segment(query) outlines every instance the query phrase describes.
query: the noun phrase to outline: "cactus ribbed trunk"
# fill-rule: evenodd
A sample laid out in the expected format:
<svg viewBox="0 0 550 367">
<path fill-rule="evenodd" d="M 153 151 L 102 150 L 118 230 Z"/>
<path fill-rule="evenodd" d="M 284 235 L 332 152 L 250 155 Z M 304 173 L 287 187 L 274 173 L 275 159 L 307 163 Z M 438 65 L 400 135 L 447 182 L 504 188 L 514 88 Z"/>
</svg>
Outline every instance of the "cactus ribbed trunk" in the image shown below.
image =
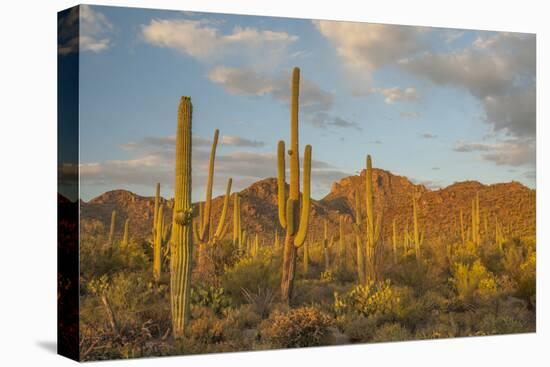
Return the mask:
<svg viewBox="0 0 550 367">
<path fill-rule="evenodd" d="M 177 339 L 183 338 L 185 329 L 189 315 L 189 309 L 190 287 L 193 245 L 192 238 L 191 171 L 192 142 L 191 138 L 192 128 L 192 106 L 190 97 L 182 97 L 179 104 L 176 143 L 176 149 L 174 209 L 173 233 L 174 237 L 171 245 L 170 267 L 171 275 L 170 280 L 173 337 Z"/>
<path fill-rule="evenodd" d="M 398 240 L 397 233 L 396 219 L 394 217 L 392 224 L 392 241 L 393 259 L 395 265 L 397 262 L 397 244 Z"/>
<path fill-rule="evenodd" d="M 122 246 L 126 248 L 128 246 L 129 242 L 129 219 L 126 219 L 124 225 L 124 230 L 123 235 Z"/>
<path fill-rule="evenodd" d="M 113 210 L 112 212 L 110 226 L 108 241 L 109 246 L 113 246 L 114 242 L 115 232 L 116 222 L 116 218 L 117 214 L 116 210 Z"/>
<path fill-rule="evenodd" d="M 366 175 L 365 180 L 366 194 L 366 198 L 365 202 L 366 206 L 366 258 L 366 274 L 365 281 L 376 281 L 377 277 L 376 261 L 375 256 L 377 243 L 380 230 L 380 217 L 378 217 L 377 225 L 375 227 L 374 209 L 373 205 L 374 199 L 372 184 L 373 179 L 372 164 L 372 160 L 370 155 L 367 155 L 366 162 Z"/>
<path fill-rule="evenodd" d="M 157 219 L 154 242 L 153 245 L 153 279 L 155 283 L 159 283 L 161 274 L 162 254 L 162 242 L 163 236 L 162 229 L 164 225 L 164 214 L 163 205 L 161 205 L 158 210 L 157 215 Z"/>
<path fill-rule="evenodd" d="M 278 146 L 278 211 L 280 224 L 286 231 L 283 255 L 281 286 L 281 298 L 283 302 L 289 303 L 291 299 L 296 266 L 297 248 L 303 245 L 307 234 L 309 220 L 310 194 L 311 150 L 310 144 L 305 147 L 303 189 L 301 207 L 300 206 L 300 188 L 298 122 L 298 105 L 300 72 L 299 68 L 294 68 L 292 73 L 291 94 L 291 137 L 290 148 L 288 152 L 290 161 L 290 186 L 288 199 L 286 199 L 285 190 L 285 146 L 283 141 L 279 141 Z"/>
</svg>

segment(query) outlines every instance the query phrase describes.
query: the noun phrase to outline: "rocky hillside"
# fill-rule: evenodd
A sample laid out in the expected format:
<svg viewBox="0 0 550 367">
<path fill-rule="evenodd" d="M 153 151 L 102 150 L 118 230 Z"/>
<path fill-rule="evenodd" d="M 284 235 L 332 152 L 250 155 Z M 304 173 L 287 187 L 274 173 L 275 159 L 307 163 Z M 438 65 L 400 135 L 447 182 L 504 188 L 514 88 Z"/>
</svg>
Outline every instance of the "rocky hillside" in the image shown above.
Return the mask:
<svg viewBox="0 0 550 367">
<path fill-rule="evenodd" d="M 509 226 L 518 236 L 535 235 L 535 191 L 516 182 L 488 185 L 473 181 L 457 183 L 439 190 L 431 190 L 422 185 L 415 185 L 405 177 L 395 175 L 385 170 L 373 169 L 373 183 L 376 213 L 382 214 L 383 237 L 388 240 L 394 218 L 400 233 L 405 228 L 412 225 L 412 193 L 416 192 L 419 214 L 419 221 L 427 239 L 442 239 L 455 240 L 459 235 L 459 212 L 463 211 L 465 225 L 469 226 L 472 199 L 479 193 L 481 213 L 481 227 L 484 231 L 486 221 L 488 231 L 493 232 L 495 216 L 505 227 Z M 154 197 L 143 197 L 124 190 L 115 190 L 103 194 L 87 202 L 81 202 L 81 226 L 83 234 L 103 235 L 108 227 L 112 210 L 116 209 L 119 215 L 117 231 L 122 232 L 122 224 L 126 217 L 130 219 L 131 237 L 135 238 L 148 239 L 152 222 Z M 328 220 L 330 232 L 337 238 L 339 216 L 344 215 L 346 222 L 346 233 L 351 232 L 350 223 L 353 218 L 354 192 L 360 190 L 362 211 L 364 208 L 365 170 L 358 176 L 349 176 L 333 184 L 330 193 L 319 201 L 313 200 L 310 220 L 312 240 L 321 238 L 324 220 Z M 242 221 L 245 229 L 250 233 L 263 233 L 262 237 L 271 240 L 276 230 L 282 231 L 278 225 L 277 210 L 277 186 L 275 178 L 268 178 L 257 182 L 241 191 Z M 213 222 L 216 226 L 223 202 L 223 197 L 213 198 Z M 228 213 L 229 228 L 228 235 L 232 232 L 232 199 Z"/>
</svg>

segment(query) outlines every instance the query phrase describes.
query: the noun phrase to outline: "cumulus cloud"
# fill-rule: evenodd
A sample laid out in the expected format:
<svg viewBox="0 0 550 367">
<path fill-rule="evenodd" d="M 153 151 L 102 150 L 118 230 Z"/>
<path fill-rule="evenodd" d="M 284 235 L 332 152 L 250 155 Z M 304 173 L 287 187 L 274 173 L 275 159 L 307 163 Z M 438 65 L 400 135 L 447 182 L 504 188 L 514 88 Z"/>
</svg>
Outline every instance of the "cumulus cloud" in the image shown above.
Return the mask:
<svg viewBox="0 0 550 367">
<path fill-rule="evenodd" d="M 477 38 L 470 46 L 459 51 L 444 53 L 427 52 L 419 56 L 412 57 L 401 60 L 400 65 L 403 69 L 440 85 L 449 85 L 464 88 L 480 100 L 485 114 L 485 121 L 490 124 L 495 132 L 501 131 L 514 137 L 533 137 L 535 132 L 535 36 L 527 34 L 500 33 Z"/>
<path fill-rule="evenodd" d="M 260 55 L 266 60 L 280 57 L 287 49 L 289 45 L 297 41 L 298 37 L 284 32 L 256 29 L 258 28 L 236 26 L 228 33 L 222 33 L 219 22 L 206 19 L 197 20 L 185 19 L 152 19 L 149 24 L 142 26 L 142 35 L 145 41 L 156 46 L 174 49 L 182 53 L 202 61 L 212 61 L 228 55 L 250 56 L 255 55 Z"/>
<path fill-rule="evenodd" d="M 276 100 L 288 104 L 290 103 L 290 82 L 291 76 L 288 71 L 276 76 L 258 72 L 251 68 L 244 67 L 240 68 L 222 66 L 218 66 L 211 69 L 208 74 L 208 78 L 213 82 L 220 85 L 225 90 L 229 93 L 234 95 L 255 96 L 262 96 L 267 95 Z M 339 116 L 335 116 L 330 112 L 334 103 L 334 98 L 332 94 L 324 90 L 314 82 L 302 77 L 300 78 L 300 108 L 302 112 L 306 114 L 307 121 L 317 128 L 352 128 L 357 130 L 361 130 L 359 124 Z"/>
<path fill-rule="evenodd" d="M 427 139 L 434 139 L 438 137 L 436 134 L 428 133 L 422 133 L 421 136 L 422 138 Z"/>
<path fill-rule="evenodd" d="M 89 162 L 80 164 L 80 177 L 83 185 L 108 185 L 112 186 L 139 185 L 146 187 L 152 187 L 157 181 L 172 186 L 174 179 L 174 152 L 175 146 L 164 145 L 164 141 L 172 141 L 171 136 L 165 139 L 145 140 L 146 144 L 132 146 L 130 152 L 136 156 L 125 160 L 108 160 L 100 162 Z M 216 158 L 214 188 L 216 195 L 223 194 L 228 177 L 234 178 L 234 190 L 240 190 L 254 182 L 267 177 L 277 177 L 277 158 L 275 152 L 231 151 L 217 154 Z M 314 195 L 320 197 L 327 193 L 332 182 L 336 179 L 347 175 L 326 162 L 313 159 L 312 164 L 312 176 L 315 181 Z M 202 146 L 194 146 L 192 155 L 193 173 L 193 190 L 198 195 L 202 195 L 207 178 L 209 159 L 209 149 Z M 230 144 L 237 144 L 230 138 Z M 154 146 L 155 141 L 160 144 Z"/>
<path fill-rule="evenodd" d="M 397 87 L 390 87 L 388 88 L 371 88 L 371 92 L 379 94 L 383 96 L 385 104 L 393 104 L 397 102 L 407 102 L 416 101 L 418 98 L 418 94 L 416 88 L 412 87 L 404 88 L 404 89 Z"/>
<path fill-rule="evenodd" d="M 146 137 L 138 141 L 126 143 L 120 146 L 125 150 L 149 150 L 158 151 L 171 150 L 175 149 L 176 137 L 174 134 L 169 136 L 151 137 Z M 265 146 L 265 142 L 257 140 L 253 140 L 238 136 L 222 135 L 220 142 L 221 145 L 239 147 L 261 147 Z M 206 147 L 210 147 L 212 143 L 212 140 L 201 136 L 193 135 L 192 139 L 193 147 L 195 148 Z"/>
<path fill-rule="evenodd" d="M 472 152 L 480 152 L 482 159 L 492 162 L 498 165 L 507 165 L 512 166 L 531 165 L 535 165 L 535 142 L 531 139 L 508 139 L 495 142 L 496 143 L 470 142 L 459 141 L 453 149 L 457 152 L 471 153 Z"/>
<path fill-rule="evenodd" d="M 98 53 L 105 50 L 111 46 L 112 42 L 110 37 L 113 30 L 113 25 L 104 14 L 94 9 L 88 5 L 80 5 L 79 7 L 72 10 L 58 21 L 59 37 L 60 41 L 58 47 L 59 54 L 64 55 L 76 52 L 91 52 Z"/>
<path fill-rule="evenodd" d="M 417 27 L 347 22 L 317 20 L 312 22 L 320 33 L 332 43 L 339 55 L 349 67 L 368 76 L 379 67 L 393 63 L 401 58 L 408 57 L 422 49 L 425 45 L 418 38 L 419 34 L 425 32 L 425 28 Z"/>
</svg>

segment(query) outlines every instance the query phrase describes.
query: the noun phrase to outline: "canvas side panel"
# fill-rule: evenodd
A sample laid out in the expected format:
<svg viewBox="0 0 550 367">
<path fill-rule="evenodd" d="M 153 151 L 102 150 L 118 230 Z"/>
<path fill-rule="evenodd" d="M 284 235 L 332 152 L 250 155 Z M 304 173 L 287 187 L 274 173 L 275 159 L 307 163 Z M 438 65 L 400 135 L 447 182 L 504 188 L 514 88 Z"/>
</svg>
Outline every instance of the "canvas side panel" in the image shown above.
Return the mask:
<svg viewBox="0 0 550 367">
<path fill-rule="evenodd" d="M 79 229 L 79 178 L 78 174 L 79 148 L 79 10 L 77 6 L 58 13 L 58 195 L 58 242 L 57 257 L 58 307 L 57 320 L 58 324 L 57 341 L 58 354 L 79 361 Z"/>
</svg>

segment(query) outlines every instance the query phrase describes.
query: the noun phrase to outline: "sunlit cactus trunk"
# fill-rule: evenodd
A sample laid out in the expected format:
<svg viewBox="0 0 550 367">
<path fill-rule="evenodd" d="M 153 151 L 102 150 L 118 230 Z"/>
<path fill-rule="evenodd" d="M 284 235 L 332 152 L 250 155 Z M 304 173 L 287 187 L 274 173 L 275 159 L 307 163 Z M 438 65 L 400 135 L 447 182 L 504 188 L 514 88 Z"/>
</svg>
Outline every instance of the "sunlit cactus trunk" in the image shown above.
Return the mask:
<svg viewBox="0 0 550 367">
<path fill-rule="evenodd" d="M 128 246 L 129 242 L 129 219 L 126 219 L 124 225 L 124 229 L 122 242 L 122 246 L 126 248 Z"/>
<path fill-rule="evenodd" d="M 324 251 L 324 253 L 325 271 L 328 271 L 330 266 L 329 252 L 328 231 L 328 224 L 326 219 L 324 222 L 323 247 Z"/>
<path fill-rule="evenodd" d="M 304 158 L 302 203 L 300 208 L 300 180 L 298 125 L 298 107 L 300 72 L 299 68 L 294 68 L 292 73 L 291 94 L 291 135 L 290 148 L 288 152 L 290 163 L 290 185 L 288 199 L 285 194 L 285 146 L 284 141 L 279 141 L 278 146 L 278 214 L 281 227 L 286 230 L 283 258 L 281 284 L 281 298 L 283 302 L 289 303 L 292 296 L 293 284 L 295 275 L 297 248 L 303 245 L 307 234 L 309 218 L 310 200 L 311 147 L 306 144 Z"/>
<path fill-rule="evenodd" d="M 460 210 L 460 221 L 461 239 L 462 245 L 464 245 L 466 241 L 466 235 L 464 225 L 463 212 L 461 208 Z"/>
<path fill-rule="evenodd" d="M 203 206 L 201 202 L 198 221 L 194 229 L 195 236 L 198 241 L 199 250 L 198 257 L 198 268 L 203 269 L 206 258 L 206 253 L 210 247 L 215 245 L 219 239 L 223 237 L 227 231 L 226 220 L 232 183 L 232 178 L 228 179 L 222 211 L 217 228 L 214 233 L 214 227 L 211 222 L 212 218 L 212 196 L 215 160 L 217 145 L 220 130 L 216 129 L 213 138 L 210 157 L 206 193 L 206 198 Z"/>
<path fill-rule="evenodd" d="M 162 205 L 158 208 L 157 215 L 157 222 L 155 226 L 155 236 L 153 244 L 153 279 L 157 284 L 160 280 L 162 261 L 162 251 L 161 253 L 163 236 L 162 230 L 164 225 L 164 220 L 163 207 Z"/>
<path fill-rule="evenodd" d="M 152 237 L 152 241 L 154 241 L 156 237 L 157 224 L 158 220 L 158 215 L 160 200 L 160 183 L 157 183 L 156 186 L 155 192 L 154 207 L 153 216 Z"/>
<path fill-rule="evenodd" d="M 419 228 L 417 208 L 416 197 L 416 191 L 414 191 L 412 195 L 413 217 L 413 241 L 415 248 L 415 255 L 417 260 L 420 260 L 421 254 L 421 247 L 423 240 L 423 233 L 421 233 Z"/>
<path fill-rule="evenodd" d="M 393 261 L 395 265 L 397 262 L 397 248 L 398 238 L 397 231 L 396 218 L 394 218 L 392 224 L 392 243 Z"/>
<path fill-rule="evenodd" d="M 114 244 L 115 231 L 116 223 L 116 218 L 117 214 L 116 210 L 113 210 L 111 216 L 110 227 L 108 239 L 108 245 L 111 246 Z"/>
<path fill-rule="evenodd" d="M 374 196 L 372 186 L 373 177 L 371 156 L 368 154 L 366 161 L 366 171 L 365 186 L 366 198 L 365 202 L 366 206 L 366 261 L 365 281 L 376 281 L 377 277 L 377 263 L 375 256 L 381 230 L 381 215 L 377 216 L 376 221 L 374 215 Z"/>
<path fill-rule="evenodd" d="M 190 283 L 191 277 L 192 255 L 193 246 L 192 235 L 191 178 L 191 168 L 192 142 L 191 138 L 192 128 L 192 106 L 190 97 L 182 97 L 179 104 L 177 125 L 176 146 L 175 181 L 174 190 L 174 203 L 173 238 L 171 242 L 170 269 L 170 280 L 172 323 L 174 338 L 178 339 L 183 338 L 189 314 Z"/>
<path fill-rule="evenodd" d="M 480 213 L 479 202 L 479 193 L 477 193 L 475 199 L 472 200 L 472 213 L 471 217 L 472 223 L 472 241 L 478 246 L 479 246 L 481 242 L 480 229 L 480 216 L 479 211 Z"/>
</svg>

